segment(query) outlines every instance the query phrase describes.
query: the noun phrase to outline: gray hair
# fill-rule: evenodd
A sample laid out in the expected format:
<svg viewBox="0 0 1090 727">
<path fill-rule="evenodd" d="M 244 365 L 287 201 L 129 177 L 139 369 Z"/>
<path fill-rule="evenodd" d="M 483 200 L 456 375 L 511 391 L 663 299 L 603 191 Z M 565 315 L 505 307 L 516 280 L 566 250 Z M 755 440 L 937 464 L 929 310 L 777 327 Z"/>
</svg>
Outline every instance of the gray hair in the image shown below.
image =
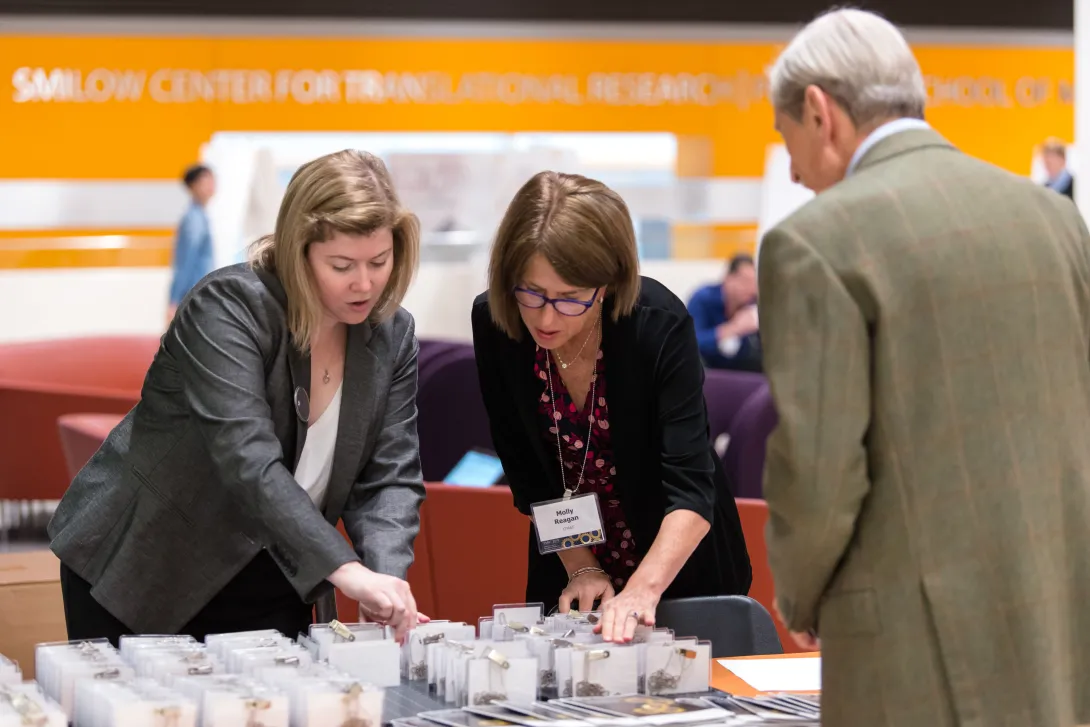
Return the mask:
<svg viewBox="0 0 1090 727">
<path fill-rule="evenodd" d="M 839 9 L 820 16 L 800 31 L 777 59 L 769 72 L 771 101 L 776 110 L 796 120 L 801 118 L 805 91 L 810 86 L 817 86 L 836 101 L 848 115 L 857 128 L 878 120 L 908 117 L 922 119 L 927 96 L 919 65 L 903 35 L 892 23 L 873 13 L 856 9 Z"/>
</svg>

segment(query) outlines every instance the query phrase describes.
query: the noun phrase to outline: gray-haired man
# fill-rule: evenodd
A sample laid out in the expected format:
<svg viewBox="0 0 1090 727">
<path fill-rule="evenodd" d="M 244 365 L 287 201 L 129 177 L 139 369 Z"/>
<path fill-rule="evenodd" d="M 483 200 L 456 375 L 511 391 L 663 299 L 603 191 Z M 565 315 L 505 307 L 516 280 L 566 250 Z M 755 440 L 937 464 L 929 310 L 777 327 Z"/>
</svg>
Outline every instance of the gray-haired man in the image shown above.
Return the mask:
<svg viewBox="0 0 1090 727">
<path fill-rule="evenodd" d="M 759 257 L 760 311 L 765 365 L 781 420 L 768 446 L 765 493 L 770 509 L 768 548 L 782 618 L 803 644 L 823 651 L 823 713 L 828 726 L 1067 725 L 1090 723 L 1090 326 L 1090 236 L 1070 200 L 957 151 L 923 121 L 926 93 L 918 64 L 898 29 L 872 13 L 843 9 L 814 20 L 788 46 L 771 70 L 771 96 L 796 178 L 819 195 L 767 234 Z"/>
</svg>

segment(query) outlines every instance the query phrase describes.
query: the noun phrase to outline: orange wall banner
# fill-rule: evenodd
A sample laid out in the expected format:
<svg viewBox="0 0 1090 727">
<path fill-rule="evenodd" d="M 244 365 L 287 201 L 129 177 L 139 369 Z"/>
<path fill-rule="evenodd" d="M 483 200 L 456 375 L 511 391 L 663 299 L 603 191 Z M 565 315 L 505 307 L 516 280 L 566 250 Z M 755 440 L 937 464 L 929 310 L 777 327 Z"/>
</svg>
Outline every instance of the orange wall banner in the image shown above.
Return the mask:
<svg viewBox="0 0 1090 727">
<path fill-rule="evenodd" d="M 216 131 L 656 131 L 711 138 L 712 173 L 718 176 L 761 177 L 767 144 L 777 142 L 763 72 L 780 47 L 770 43 L 426 39 L 95 37 L 5 37 L 0 45 L 0 178 L 105 179 L 173 179 Z M 1073 136 L 1073 53 L 1069 49 L 917 46 L 933 102 L 928 119 L 962 149 L 1018 173 L 1028 173 L 1033 147 L 1049 136 Z"/>
</svg>

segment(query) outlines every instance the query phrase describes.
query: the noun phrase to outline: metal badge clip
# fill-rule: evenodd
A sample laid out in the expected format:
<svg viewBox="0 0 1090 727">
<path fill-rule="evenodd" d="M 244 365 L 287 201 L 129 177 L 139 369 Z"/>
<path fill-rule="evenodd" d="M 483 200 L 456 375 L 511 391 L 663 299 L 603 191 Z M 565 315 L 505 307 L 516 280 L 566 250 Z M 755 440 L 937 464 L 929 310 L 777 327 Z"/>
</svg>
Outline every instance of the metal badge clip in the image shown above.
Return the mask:
<svg viewBox="0 0 1090 727">
<path fill-rule="evenodd" d="M 503 669 L 510 669 L 510 664 L 506 657 L 501 653 L 494 649 L 489 649 L 483 656 Z"/>
<path fill-rule="evenodd" d="M 338 620 L 335 619 L 329 622 L 329 627 L 337 637 L 346 641 L 352 642 L 357 639 L 350 629 Z"/>
</svg>

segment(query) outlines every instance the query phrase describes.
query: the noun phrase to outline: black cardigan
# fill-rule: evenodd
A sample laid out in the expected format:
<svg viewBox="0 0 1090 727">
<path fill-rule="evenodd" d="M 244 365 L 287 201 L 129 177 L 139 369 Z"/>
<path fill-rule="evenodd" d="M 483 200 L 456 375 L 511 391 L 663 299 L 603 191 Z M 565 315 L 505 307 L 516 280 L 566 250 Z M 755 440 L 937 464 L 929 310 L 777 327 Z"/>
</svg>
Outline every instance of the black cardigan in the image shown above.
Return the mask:
<svg viewBox="0 0 1090 727">
<path fill-rule="evenodd" d="M 657 281 L 642 277 L 640 296 L 634 311 L 616 322 L 612 321 L 612 297 L 604 302 L 602 342 L 608 386 L 612 444 L 617 472 L 617 490 L 640 557 L 645 555 L 658 533 L 665 515 L 677 509 L 692 510 L 711 523 L 711 529 L 665 593 L 664 598 L 748 593 L 752 575 L 736 504 L 710 440 L 703 388 L 704 374 L 691 317 L 681 301 Z M 563 497 L 560 469 L 555 452 L 545 448 L 536 410 L 542 384 L 533 374 L 535 343 L 524 328 L 521 342 L 512 340 L 493 323 L 485 293 L 474 302 L 472 317 L 475 351 L 483 399 L 490 418 L 491 435 L 519 511 L 528 515 L 533 504 Z M 554 607 L 568 579 L 557 554 L 541 556 L 531 527 L 527 599 Z"/>
</svg>

